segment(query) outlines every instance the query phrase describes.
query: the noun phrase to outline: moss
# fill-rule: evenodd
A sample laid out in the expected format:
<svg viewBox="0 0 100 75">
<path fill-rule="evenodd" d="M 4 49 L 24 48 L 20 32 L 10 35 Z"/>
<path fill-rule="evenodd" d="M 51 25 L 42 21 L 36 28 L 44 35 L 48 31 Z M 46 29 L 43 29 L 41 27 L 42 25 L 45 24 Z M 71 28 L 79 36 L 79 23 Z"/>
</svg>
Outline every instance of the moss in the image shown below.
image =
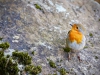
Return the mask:
<svg viewBox="0 0 100 75">
<path fill-rule="evenodd" d="M 95 55 L 95 59 L 98 59 L 97 55 L 96 57 Z"/>
<path fill-rule="evenodd" d="M 13 64 L 12 59 L 7 59 L 6 57 L 2 57 L 1 59 L 0 57 L 0 74 L 3 75 L 18 75 L 18 71 L 19 71 L 17 64 L 18 63 L 14 63 Z"/>
<path fill-rule="evenodd" d="M 94 47 L 93 43 L 91 43 L 91 46 Z"/>
<path fill-rule="evenodd" d="M 68 47 L 64 47 L 66 48 L 63 48 L 64 52 L 70 52 L 72 50 Z"/>
<path fill-rule="evenodd" d="M 54 74 L 47 74 L 50 75 L 58 75 L 56 73 Z"/>
<path fill-rule="evenodd" d="M 49 60 L 49 63 L 50 67 L 55 68 L 56 68 L 56 67 L 55 63 L 51 60 Z"/>
<path fill-rule="evenodd" d="M 4 52 L 2 51 L 0 51 L 0 58 L 4 56 Z"/>
<path fill-rule="evenodd" d="M 1 57 L 3 58 L 0 58 L 0 74 L 2 75 L 6 75 L 7 72 L 5 67 L 7 60 L 5 57 Z"/>
<path fill-rule="evenodd" d="M 34 55 L 34 51 L 32 51 L 33 56 Z"/>
<path fill-rule="evenodd" d="M 8 54 L 5 58 L 4 54 L 4 51 L 3 50 L 7 49 L 8 47 L 9 49 L 9 45 L 10 46 L 8 42 L 5 42 L 0 44 L 0 48 L 2 48 L 2 52 L 1 50 L 0 53 L 0 75 L 18 75 L 18 71 L 19 71 L 17 63 L 13 63 L 11 58 L 10 55 L 8 59 Z"/>
<path fill-rule="evenodd" d="M 58 62 L 62 62 L 64 60 L 61 59 L 59 60 L 56 61 Z"/>
<path fill-rule="evenodd" d="M 33 75 L 36 75 L 42 71 L 41 66 L 28 65 L 25 67 L 25 71 L 28 72 Z"/>
<path fill-rule="evenodd" d="M 32 65 L 26 65 L 25 70 L 25 71 L 29 71 L 33 68 L 35 67 Z"/>
<path fill-rule="evenodd" d="M 88 35 L 91 37 L 93 37 L 93 34 L 91 33 Z"/>
<path fill-rule="evenodd" d="M 84 49 L 88 48 L 88 46 L 85 46 Z"/>
<path fill-rule="evenodd" d="M 51 60 L 47 58 L 47 61 L 49 61 Z"/>
<path fill-rule="evenodd" d="M 38 4 L 34 4 L 37 9 L 42 10 L 40 6 Z"/>
<path fill-rule="evenodd" d="M 58 75 L 56 73 L 52 75 Z"/>
<path fill-rule="evenodd" d="M 20 52 L 16 52 L 16 51 L 12 53 L 12 57 L 15 59 L 17 59 L 19 63 L 26 65 L 27 65 L 31 64 L 31 60 L 32 58 L 27 54 L 29 53 Z"/>
<path fill-rule="evenodd" d="M 67 75 L 69 73 L 63 68 L 62 68 L 59 70 L 60 74 L 61 75 Z"/>
<path fill-rule="evenodd" d="M 100 22 L 100 19 L 99 20 Z"/>
<path fill-rule="evenodd" d="M 18 75 L 18 70 L 19 72 L 18 65 L 17 63 L 13 63 L 11 58 L 10 60 L 9 58 L 9 61 L 7 65 L 9 67 L 6 68 L 10 75 Z"/>
<path fill-rule="evenodd" d="M 30 72 L 31 74 L 36 75 L 41 72 L 41 67 L 39 66 L 34 66 L 34 67 Z"/>
<path fill-rule="evenodd" d="M 9 55 L 5 56 L 4 55 L 4 50 L 8 48 L 10 47 L 8 46 L 10 46 L 8 42 L 7 42 L 0 44 L 0 48 L 2 48 L 2 51 L 0 51 L 0 75 L 18 75 L 19 69 L 18 68 L 18 64 L 21 64 L 25 66 L 25 71 L 30 73 L 32 75 L 36 75 L 42 71 L 41 66 L 37 66 L 31 65 L 32 57 L 29 56 L 28 53 L 22 52 L 18 52 L 18 50 L 12 53 L 12 56 Z"/>
<path fill-rule="evenodd" d="M 2 48 L 4 50 L 9 48 L 10 44 L 7 42 L 2 43 L 0 44 L 0 48 Z"/>
<path fill-rule="evenodd" d="M 4 38 L 0 37 L 0 41 L 1 40 Z"/>
<path fill-rule="evenodd" d="M 61 58 L 60 62 L 64 61 L 62 60 Z"/>
<path fill-rule="evenodd" d="M 5 56 L 8 58 L 11 56 L 9 55 Z"/>
</svg>

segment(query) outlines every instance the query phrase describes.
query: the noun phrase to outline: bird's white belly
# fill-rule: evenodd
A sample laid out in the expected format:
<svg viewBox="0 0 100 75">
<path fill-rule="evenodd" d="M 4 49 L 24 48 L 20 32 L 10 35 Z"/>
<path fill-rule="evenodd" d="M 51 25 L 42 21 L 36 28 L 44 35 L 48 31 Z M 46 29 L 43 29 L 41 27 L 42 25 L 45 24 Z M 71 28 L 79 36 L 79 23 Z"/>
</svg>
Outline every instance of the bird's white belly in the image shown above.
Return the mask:
<svg viewBox="0 0 100 75">
<path fill-rule="evenodd" d="M 86 39 L 84 35 L 82 41 L 82 42 L 78 44 L 76 41 L 72 42 L 69 41 L 68 45 L 71 49 L 76 50 L 80 50 L 84 48 Z"/>
</svg>

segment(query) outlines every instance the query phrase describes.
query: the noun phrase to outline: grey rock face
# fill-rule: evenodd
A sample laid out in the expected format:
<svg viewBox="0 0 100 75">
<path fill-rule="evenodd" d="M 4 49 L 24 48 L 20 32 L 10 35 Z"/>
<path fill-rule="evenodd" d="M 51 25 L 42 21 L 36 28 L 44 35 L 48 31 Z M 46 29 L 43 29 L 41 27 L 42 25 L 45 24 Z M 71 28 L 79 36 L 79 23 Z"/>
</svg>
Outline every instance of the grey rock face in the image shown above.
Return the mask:
<svg viewBox="0 0 100 75">
<path fill-rule="evenodd" d="M 75 75 L 73 74 L 80 75 L 94 75 L 92 74 L 99 75 L 100 73 L 100 26 L 100 4 L 92 0 L 12 0 L 2 1 L 4 0 L 0 1 L 0 36 L 4 37 L 4 40 L 2 41 L 6 41 L 10 42 L 11 46 L 9 47 L 12 49 L 22 50 L 22 51 L 26 50 L 30 52 L 33 51 L 35 51 L 35 55 L 33 57 L 33 63 L 37 65 L 38 64 L 42 66 L 42 75 L 46 75 L 56 73 L 59 75 L 58 71 L 56 71 L 57 69 L 54 69 L 49 66 L 47 59 L 49 59 L 53 60 L 56 64 L 58 69 L 61 68 L 62 67 L 66 69 L 69 73 L 69 75 Z M 82 60 L 80 63 L 77 58 L 78 57 L 73 57 L 69 62 L 67 59 L 67 52 L 66 54 L 63 50 L 64 45 L 65 47 L 65 40 L 68 32 L 71 28 L 72 27 L 68 24 L 72 24 L 75 23 L 79 23 L 83 25 L 86 29 L 86 38 L 87 40 L 86 47 L 79 53 L 80 57 Z M 33 4 L 38 4 L 39 6 L 37 9 L 36 6 Z M 89 35 L 92 34 L 92 36 Z"/>
</svg>

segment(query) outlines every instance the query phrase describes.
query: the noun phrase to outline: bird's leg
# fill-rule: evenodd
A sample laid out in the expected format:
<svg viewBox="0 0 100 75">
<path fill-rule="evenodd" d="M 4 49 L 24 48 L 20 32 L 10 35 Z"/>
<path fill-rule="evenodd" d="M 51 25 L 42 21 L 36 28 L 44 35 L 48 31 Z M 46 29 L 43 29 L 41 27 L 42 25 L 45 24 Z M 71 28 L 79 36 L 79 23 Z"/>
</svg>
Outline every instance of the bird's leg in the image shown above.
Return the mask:
<svg viewBox="0 0 100 75">
<path fill-rule="evenodd" d="M 73 50 L 71 49 L 70 53 L 69 51 L 68 54 L 68 60 L 72 60 L 70 59 L 75 56 L 75 54 Z"/>
<path fill-rule="evenodd" d="M 82 60 L 80 59 L 79 52 L 77 53 L 77 57 L 80 63 Z"/>
<path fill-rule="evenodd" d="M 68 52 L 68 61 L 71 59 L 70 54 L 70 52 Z"/>
<path fill-rule="evenodd" d="M 79 54 L 77 57 L 80 63 L 81 60 Z"/>
<path fill-rule="evenodd" d="M 71 50 L 72 55 L 71 53 L 72 57 L 76 56 L 75 55 L 75 50 Z"/>
</svg>

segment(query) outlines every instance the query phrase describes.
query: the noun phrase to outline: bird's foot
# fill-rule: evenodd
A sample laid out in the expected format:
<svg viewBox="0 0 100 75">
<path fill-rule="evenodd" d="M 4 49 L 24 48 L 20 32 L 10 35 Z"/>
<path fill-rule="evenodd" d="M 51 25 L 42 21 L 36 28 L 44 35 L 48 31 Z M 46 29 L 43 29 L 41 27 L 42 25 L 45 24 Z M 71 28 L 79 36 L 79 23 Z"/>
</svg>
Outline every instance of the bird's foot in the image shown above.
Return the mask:
<svg viewBox="0 0 100 75">
<path fill-rule="evenodd" d="M 77 57 L 80 63 L 82 60 L 80 58 L 80 56 L 77 56 Z"/>
<path fill-rule="evenodd" d="M 71 57 L 69 52 L 68 55 L 68 61 L 71 60 Z"/>
</svg>

